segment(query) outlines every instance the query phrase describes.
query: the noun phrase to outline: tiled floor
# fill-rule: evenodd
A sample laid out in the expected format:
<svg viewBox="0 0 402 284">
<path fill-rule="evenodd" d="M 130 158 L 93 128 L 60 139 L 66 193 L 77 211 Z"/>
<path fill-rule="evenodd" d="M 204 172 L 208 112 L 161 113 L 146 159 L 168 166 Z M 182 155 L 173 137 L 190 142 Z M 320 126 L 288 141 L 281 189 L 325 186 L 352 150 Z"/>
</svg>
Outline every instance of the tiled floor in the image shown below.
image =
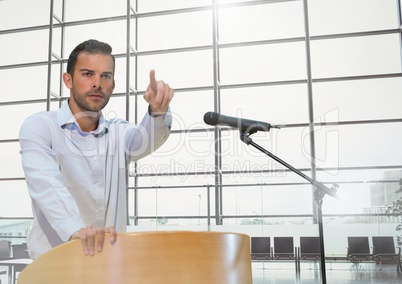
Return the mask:
<svg viewBox="0 0 402 284">
<path fill-rule="evenodd" d="M 331 262 L 326 264 L 326 284 L 391 284 L 402 284 L 402 273 L 397 274 L 396 264 L 383 264 L 381 271 L 379 266 L 372 263 L 366 263 L 354 264 L 346 262 Z M 296 275 L 294 262 L 266 261 L 268 262 L 252 262 L 253 284 L 322 284 L 320 266 L 319 262 L 307 261 L 301 263 L 301 273 Z M 8 283 L 6 275 L 0 275 L 0 283 Z"/>
<path fill-rule="evenodd" d="M 369 283 L 380 284 L 402 284 L 402 273 L 398 273 L 395 264 L 382 264 L 381 271 L 379 266 L 374 263 L 363 263 L 355 264 L 344 262 L 326 263 L 326 284 L 365 284 Z M 304 262 L 301 265 L 301 273 L 296 275 L 295 264 L 291 262 L 278 262 L 275 261 L 271 262 L 252 262 L 253 284 L 286 284 L 291 283 L 314 284 L 319 284 L 324 283 L 321 279 L 320 263 Z"/>
</svg>

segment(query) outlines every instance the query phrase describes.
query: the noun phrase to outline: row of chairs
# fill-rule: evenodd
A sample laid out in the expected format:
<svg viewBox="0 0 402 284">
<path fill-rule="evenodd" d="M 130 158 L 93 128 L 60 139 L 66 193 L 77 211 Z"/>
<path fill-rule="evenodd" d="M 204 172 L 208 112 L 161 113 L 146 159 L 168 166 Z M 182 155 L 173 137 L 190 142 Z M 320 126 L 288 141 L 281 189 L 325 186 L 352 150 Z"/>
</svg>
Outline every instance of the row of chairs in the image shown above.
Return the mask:
<svg viewBox="0 0 402 284">
<path fill-rule="evenodd" d="M 28 253 L 27 250 L 27 245 L 26 243 L 20 244 L 12 244 L 10 241 L 6 240 L 0 240 L 0 260 L 19 259 L 26 258 L 30 258 Z M 14 265 L 13 273 L 14 271 L 13 279 L 15 279 L 17 273 L 21 272 L 23 268 L 27 265 Z M 0 275 L 5 274 L 8 272 L 5 270 L 0 270 Z M 1 284 L 1 280 L 0 279 L 0 284 Z"/>
<path fill-rule="evenodd" d="M 271 245 L 271 237 L 251 237 L 251 256 L 252 260 L 279 260 L 299 258 L 301 260 L 318 260 L 321 256 L 320 242 L 319 237 L 300 237 L 300 247 L 295 249 L 293 237 L 273 237 L 273 248 Z M 368 237 L 348 237 L 348 242 L 347 253 L 343 258 L 352 262 L 369 261 L 375 261 L 381 264 L 385 260 L 396 262 L 398 273 L 402 268 L 400 258 L 401 252 L 401 248 L 396 249 L 393 236 L 372 236 L 372 242 L 373 246 L 371 252 Z M 329 260 L 337 260 L 342 258 L 338 256 L 325 257 Z"/>
<path fill-rule="evenodd" d="M 25 258 L 29 258 L 29 255 L 27 251 L 27 245 L 26 243 L 18 244 L 12 244 L 10 241 L 6 240 L 0 240 L 0 260 L 4 260 L 13 258 L 16 259 Z"/>
</svg>

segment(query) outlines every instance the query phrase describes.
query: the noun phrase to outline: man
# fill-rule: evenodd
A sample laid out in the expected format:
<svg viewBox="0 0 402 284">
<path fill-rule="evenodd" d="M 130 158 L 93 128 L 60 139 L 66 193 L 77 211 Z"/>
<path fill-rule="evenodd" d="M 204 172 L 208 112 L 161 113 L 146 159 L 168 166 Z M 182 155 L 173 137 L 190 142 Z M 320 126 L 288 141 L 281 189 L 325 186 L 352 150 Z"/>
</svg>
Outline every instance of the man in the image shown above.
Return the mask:
<svg viewBox="0 0 402 284">
<path fill-rule="evenodd" d="M 114 73 L 115 69 L 115 57 L 111 54 L 112 48 L 107 44 L 92 39 L 78 45 L 69 56 L 67 67 L 67 72 L 63 74 L 63 80 L 70 93 L 70 97 L 59 110 L 35 114 L 26 119 L 20 129 L 20 142 L 23 167 L 29 192 L 31 197 L 34 220 L 32 228 L 27 240 L 29 254 L 34 259 L 53 247 L 73 239 L 80 239 L 85 255 L 92 255 L 102 251 L 105 233 L 109 233 L 111 242 L 116 242 L 116 232 L 124 232 L 126 228 L 126 167 L 131 161 L 140 159 L 160 147 L 166 140 L 170 134 L 171 115 L 168 108 L 175 91 L 162 81 L 156 81 L 154 70 L 150 70 L 150 83 L 143 97 L 149 104 L 148 110 L 140 125 L 136 126 L 120 119 L 105 120 L 101 110 L 106 106 L 115 87 Z"/>
</svg>

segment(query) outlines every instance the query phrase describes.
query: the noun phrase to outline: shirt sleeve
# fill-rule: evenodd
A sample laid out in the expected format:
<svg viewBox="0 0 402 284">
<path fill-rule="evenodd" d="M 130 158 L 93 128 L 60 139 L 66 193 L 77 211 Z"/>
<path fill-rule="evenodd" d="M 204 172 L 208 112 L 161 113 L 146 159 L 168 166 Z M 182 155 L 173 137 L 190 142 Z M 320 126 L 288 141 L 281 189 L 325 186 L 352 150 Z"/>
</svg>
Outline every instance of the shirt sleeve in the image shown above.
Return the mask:
<svg viewBox="0 0 402 284">
<path fill-rule="evenodd" d="M 19 138 L 21 150 L 22 164 L 30 196 L 35 206 L 34 210 L 39 210 L 44 216 L 53 229 L 65 243 L 73 233 L 83 226 L 79 216 L 79 211 L 74 199 L 68 189 L 63 183 L 59 166 L 58 156 L 52 149 L 51 129 L 49 127 L 49 122 L 44 117 L 34 116 L 25 120 L 20 129 Z"/>
<path fill-rule="evenodd" d="M 138 160 L 152 153 L 162 146 L 167 140 L 169 136 L 172 122 L 172 115 L 169 108 L 166 114 L 154 117 L 150 115 L 148 110 L 140 124 L 136 126 L 130 124 L 126 129 L 124 143 L 125 151 L 128 162 L 135 160 Z"/>
</svg>

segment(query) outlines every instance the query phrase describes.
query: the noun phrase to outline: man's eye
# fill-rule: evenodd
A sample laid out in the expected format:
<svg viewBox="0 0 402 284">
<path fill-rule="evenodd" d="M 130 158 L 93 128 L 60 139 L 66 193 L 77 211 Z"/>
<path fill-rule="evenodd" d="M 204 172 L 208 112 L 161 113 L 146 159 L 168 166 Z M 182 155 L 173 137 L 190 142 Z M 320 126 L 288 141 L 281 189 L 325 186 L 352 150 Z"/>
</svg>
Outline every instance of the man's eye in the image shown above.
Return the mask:
<svg viewBox="0 0 402 284">
<path fill-rule="evenodd" d="M 92 74 L 88 72 L 82 74 L 85 76 L 91 76 Z"/>
<path fill-rule="evenodd" d="M 110 79 L 111 77 L 112 76 L 105 74 L 107 75 L 102 75 L 103 78 Z"/>
</svg>

